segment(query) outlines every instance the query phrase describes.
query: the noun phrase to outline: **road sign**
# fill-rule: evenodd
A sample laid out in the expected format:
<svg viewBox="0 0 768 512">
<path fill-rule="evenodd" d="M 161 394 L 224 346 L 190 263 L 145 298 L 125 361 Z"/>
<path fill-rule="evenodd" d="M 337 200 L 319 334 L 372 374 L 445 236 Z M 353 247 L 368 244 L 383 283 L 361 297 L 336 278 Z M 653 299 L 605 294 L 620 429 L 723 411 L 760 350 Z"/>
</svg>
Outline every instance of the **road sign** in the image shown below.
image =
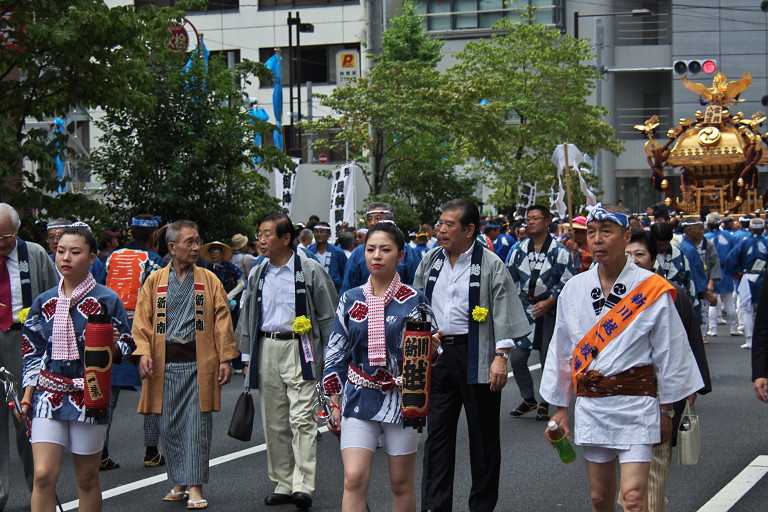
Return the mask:
<svg viewBox="0 0 768 512">
<path fill-rule="evenodd" d="M 336 53 L 336 74 L 337 86 L 343 86 L 358 78 L 360 73 L 359 58 L 359 52 L 356 50 L 343 50 Z"/>
<path fill-rule="evenodd" d="M 169 48 L 174 51 L 186 51 L 189 43 L 189 38 L 186 30 L 180 23 L 170 24 L 168 28 L 171 33 L 169 40 Z"/>
<path fill-rule="evenodd" d="M 327 164 L 329 159 L 328 160 L 328 155 L 324 153 L 320 153 L 318 156 L 318 162 L 321 164 Z"/>
</svg>

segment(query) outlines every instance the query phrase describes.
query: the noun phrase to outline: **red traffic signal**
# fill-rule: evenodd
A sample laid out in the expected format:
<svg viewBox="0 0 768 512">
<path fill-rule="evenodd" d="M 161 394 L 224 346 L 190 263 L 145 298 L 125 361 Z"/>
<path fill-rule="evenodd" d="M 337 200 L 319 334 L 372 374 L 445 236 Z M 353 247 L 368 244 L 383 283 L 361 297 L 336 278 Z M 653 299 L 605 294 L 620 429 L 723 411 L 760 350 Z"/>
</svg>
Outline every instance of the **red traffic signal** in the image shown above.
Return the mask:
<svg viewBox="0 0 768 512">
<path fill-rule="evenodd" d="M 705 60 L 702 65 L 702 69 L 706 74 L 710 74 L 714 73 L 717 69 L 717 64 L 712 60 Z"/>
<path fill-rule="evenodd" d="M 687 74 L 692 75 L 696 75 L 702 72 L 706 74 L 714 74 L 717 70 L 717 61 L 714 59 L 692 59 L 690 60 L 678 60 L 673 62 L 673 69 L 676 75 L 680 75 Z"/>
</svg>

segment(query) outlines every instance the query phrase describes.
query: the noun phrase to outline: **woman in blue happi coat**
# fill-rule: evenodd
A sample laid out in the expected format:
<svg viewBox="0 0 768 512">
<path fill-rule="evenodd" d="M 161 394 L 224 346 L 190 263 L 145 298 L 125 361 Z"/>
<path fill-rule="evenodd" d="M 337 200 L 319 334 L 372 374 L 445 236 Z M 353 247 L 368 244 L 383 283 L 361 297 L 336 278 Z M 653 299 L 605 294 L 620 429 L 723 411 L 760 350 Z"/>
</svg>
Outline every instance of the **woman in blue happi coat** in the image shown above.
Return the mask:
<svg viewBox="0 0 768 512">
<path fill-rule="evenodd" d="M 101 491 L 99 481 L 99 466 L 109 415 L 99 418 L 87 417 L 84 399 L 84 364 L 85 328 L 91 314 L 105 313 L 112 317 L 113 333 L 112 360 L 118 362 L 136 349 L 128 326 L 125 308 L 115 292 L 96 282 L 89 269 L 97 254 L 97 241 L 85 224 L 75 223 L 62 233 L 56 252 L 56 266 L 62 277 L 58 286 L 39 295 L 32 304 L 22 330 L 23 380 L 22 421 L 31 418 L 31 439 L 34 461 L 34 483 L 31 504 L 31 511 L 50 511 L 56 507 L 55 491 L 65 448 L 69 448 L 73 455 L 80 510 L 101 510 Z"/>
<path fill-rule="evenodd" d="M 402 283 L 396 267 L 403 258 L 405 242 L 403 233 L 391 222 L 379 222 L 366 233 L 365 259 L 370 275 L 365 285 L 348 290 L 341 296 L 330 338 L 323 379 L 324 388 L 333 403 L 332 411 L 336 426 L 328 428 L 339 437 L 345 473 L 342 511 L 366 511 L 365 497 L 370 478 L 373 458 L 379 436 L 383 434 L 389 461 L 389 474 L 393 497 L 393 511 L 416 510 L 414 470 L 420 432 L 411 428 L 403 428 L 402 400 L 403 336 L 407 320 L 416 319 L 420 309 L 429 311 L 428 301 L 422 292 Z M 433 339 L 433 352 L 439 343 L 440 332 Z"/>
</svg>

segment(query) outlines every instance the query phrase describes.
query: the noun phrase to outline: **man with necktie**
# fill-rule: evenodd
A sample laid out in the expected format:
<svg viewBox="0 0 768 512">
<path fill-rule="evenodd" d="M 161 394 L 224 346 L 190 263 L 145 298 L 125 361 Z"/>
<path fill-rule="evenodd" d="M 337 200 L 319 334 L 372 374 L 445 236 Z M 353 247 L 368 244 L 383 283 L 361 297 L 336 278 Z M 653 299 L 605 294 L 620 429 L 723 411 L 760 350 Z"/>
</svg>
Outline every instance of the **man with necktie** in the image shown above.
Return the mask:
<svg viewBox="0 0 768 512">
<path fill-rule="evenodd" d="M 26 242 L 18 237 L 20 222 L 19 216 L 15 209 L 6 203 L 0 203 L 0 366 L 4 367 L 14 375 L 18 381 L 21 377 L 22 345 L 21 329 L 26 311 L 39 294 L 57 285 L 59 278 L 56 268 L 43 247 L 31 242 Z M 9 498 L 9 475 L 10 453 L 8 442 L 9 408 L 0 405 L 0 511 L 4 508 Z M 14 420 L 16 431 L 16 439 L 17 449 L 23 465 L 25 479 L 31 492 L 33 481 L 33 466 L 31 446 L 27 437 L 25 426 Z"/>
</svg>

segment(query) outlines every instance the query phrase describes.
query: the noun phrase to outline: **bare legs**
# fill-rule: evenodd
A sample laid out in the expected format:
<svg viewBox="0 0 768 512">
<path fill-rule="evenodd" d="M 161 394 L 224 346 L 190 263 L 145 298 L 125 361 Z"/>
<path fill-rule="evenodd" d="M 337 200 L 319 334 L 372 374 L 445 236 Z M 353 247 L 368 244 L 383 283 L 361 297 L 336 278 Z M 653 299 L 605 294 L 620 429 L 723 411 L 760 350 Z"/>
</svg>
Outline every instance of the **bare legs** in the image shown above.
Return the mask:
<svg viewBox="0 0 768 512">
<path fill-rule="evenodd" d="M 621 498 L 625 512 L 645 512 L 647 508 L 647 499 L 648 477 L 651 463 L 632 462 L 620 464 Z M 616 460 L 605 463 L 598 463 L 586 461 L 591 496 L 594 512 L 616 512 L 615 498 L 617 488 L 616 473 Z"/>
<path fill-rule="evenodd" d="M 342 503 L 342 512 L 366 512 L 366 495 L 370 479 L 374 452 L 363 448 L 346 448 L 341 452 L 344 465 L 344 493 Z M 414 477 L 416 453 L 388 457 L 390 482 L 393 495 L 393 512 L 415 512 L 417 509 Z"/>
<path fill-rule="evenodd" d="M 33 444 L 32 449 L 35 462 L 34 483 L 31 504 L 31 511 L 36 512 L 53 512 L 56 507 L 56 485 L 60 472 L 64 451 L 64 447 L 58 444 L 41 442 Z M 74 469 L 79 499 L 79 510 L 86 512 L 97 512 L 102 510 L 101 490 L 99 480 L 99 463 L 101 452 L 90 455 L 73 455 Z"/>
</svg>

